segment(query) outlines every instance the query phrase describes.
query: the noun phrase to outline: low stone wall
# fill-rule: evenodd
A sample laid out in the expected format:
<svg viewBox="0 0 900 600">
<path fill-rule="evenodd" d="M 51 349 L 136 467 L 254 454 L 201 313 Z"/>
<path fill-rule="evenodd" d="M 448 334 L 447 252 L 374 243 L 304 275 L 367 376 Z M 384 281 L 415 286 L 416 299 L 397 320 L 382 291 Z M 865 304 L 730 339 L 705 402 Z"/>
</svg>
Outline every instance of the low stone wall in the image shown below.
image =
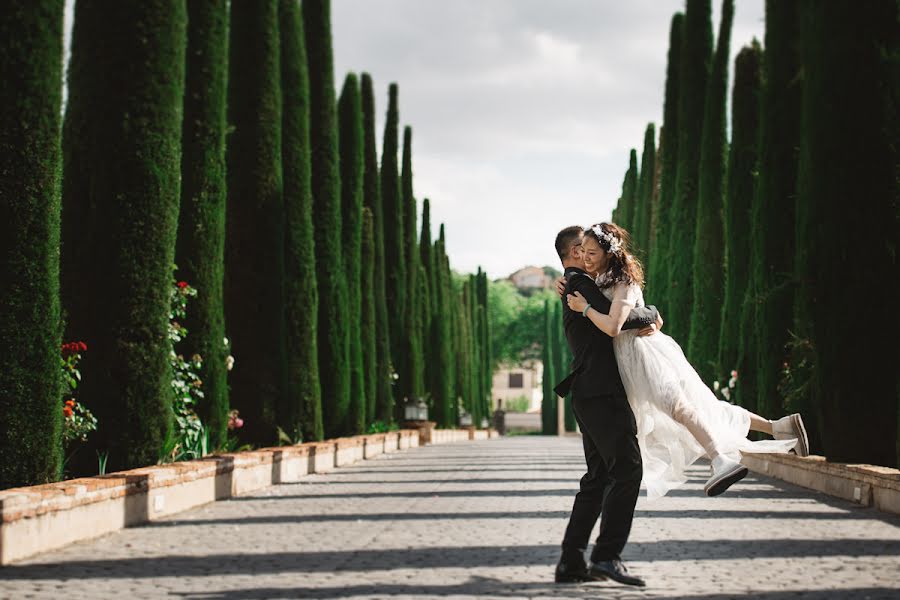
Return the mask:
<svg viewBox="0 0 900 600">
<path fill-rule="evenodd" d="M 799 457 L 792 454 L 745 454 L 741 461 L 752 471 L 783 480 L 790 483 L 818 491 L 863 505 L 872 507 L 885 512 L 900 514 L 900 470 L 864 464 L 830 463 L 822 456 Z"/>
<path fill-rule="evenodd" d="M 197 460 L 148 467 L 101 476 L 76 479 L 51 484 L 0 491 L 0 566 L 82 540 L 164 517 L 205 504 L 278 484 L 295 482 L 312 473 L 325 473 L 342 466 L 420 445 L 420 430 L 402 430 L 382 434 L 366 435 L 230 454 L 216 455 Z M 497 437 L 496 432 L 464 430 L 440 430 L 437 443 Z"/>
</svg>

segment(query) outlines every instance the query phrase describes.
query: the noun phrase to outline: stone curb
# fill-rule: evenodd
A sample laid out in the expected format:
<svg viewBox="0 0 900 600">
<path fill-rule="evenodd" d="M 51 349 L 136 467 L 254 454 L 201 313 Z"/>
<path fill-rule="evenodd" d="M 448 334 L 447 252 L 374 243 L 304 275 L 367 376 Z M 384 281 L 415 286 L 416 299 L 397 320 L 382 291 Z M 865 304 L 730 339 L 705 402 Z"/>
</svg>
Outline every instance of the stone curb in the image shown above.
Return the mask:
<svg viewBox="0 0 900 600">
<path fill-rule="evenodd" d="M 79 541 L 96 537 L 126 527 L 142 524 L 202 505 L 282 483 L 296 482 L 306 475 L 322 473 L 366 459 L 423 445 L 500 437 L 494 430 L 432 430 L 427 440 L 422 440 L 422 430 L 406 429 L 387 433 L 364 435 L 228 454 L 214 455 L 196 460 L 146 467 L 99 476 L 75 479 L 56 483 L 0 491 L 0 566 Z"/>
<path fill-rule="evenodd" d="M 866 506 L 870 506 L 882 511 L 900 515 L 900 470 L 891 468 L 864 464 L 830 463 L 822 456 L 799 457 L 793 454 L 748 454 L 743 454 L 742 463 L 752 471 Z"/>
</svg>

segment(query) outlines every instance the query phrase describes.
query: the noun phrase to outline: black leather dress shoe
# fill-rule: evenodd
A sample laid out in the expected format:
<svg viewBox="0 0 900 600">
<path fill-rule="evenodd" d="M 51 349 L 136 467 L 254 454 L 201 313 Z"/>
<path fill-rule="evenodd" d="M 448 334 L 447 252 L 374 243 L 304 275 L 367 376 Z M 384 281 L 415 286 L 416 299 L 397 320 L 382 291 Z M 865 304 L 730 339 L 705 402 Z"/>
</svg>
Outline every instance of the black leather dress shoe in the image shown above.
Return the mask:
<svg viewBox="0 0 900 600">
<path fill-rule="evenodd" d="M 560 560 L 556 567 L 555 574 L 555 583 L 578 583 L 595 580 L 594 578 L 589 575 L 587 568 L 583 560 L 579 561 L 568 561 Z"/>
<path fill-rule="evenodd" d="M 642 587 L 646 585 L 645 581 L 638 577 L 629 574 L 627 568 L 622 561 L 617 559 L 606 561 L 592 562 L 587 572 L 596 580 L 611 579 L 617 582 L 627 585 Z"/>
</svg>

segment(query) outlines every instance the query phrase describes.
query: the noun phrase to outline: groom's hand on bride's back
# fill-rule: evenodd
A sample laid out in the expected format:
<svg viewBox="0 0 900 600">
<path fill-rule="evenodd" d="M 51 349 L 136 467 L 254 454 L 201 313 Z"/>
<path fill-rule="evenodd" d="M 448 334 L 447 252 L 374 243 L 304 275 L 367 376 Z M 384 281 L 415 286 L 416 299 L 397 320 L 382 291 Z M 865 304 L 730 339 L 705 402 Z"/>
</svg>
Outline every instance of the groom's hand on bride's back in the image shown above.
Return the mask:
<svg viewBox="0 0 900 600">
<path fill-rule="evenodd" d="M 558 294 L 561 298 L 565 295 L 566 285 L 566 280 L 564 276 L 560 276 L 560 277 L 556 279 L 555 284 L 556 290 Z"/>
<path fill-rule="evenodd" d="M 637 334 L 639 336 L 647 336 L 652 335 L 658 332 L 662 327 L 664 322 L 662 318 L 661 314 L 658 314 L 656 323 L 650 325 L 650 326 L 640 329 Z"/>
</svg>

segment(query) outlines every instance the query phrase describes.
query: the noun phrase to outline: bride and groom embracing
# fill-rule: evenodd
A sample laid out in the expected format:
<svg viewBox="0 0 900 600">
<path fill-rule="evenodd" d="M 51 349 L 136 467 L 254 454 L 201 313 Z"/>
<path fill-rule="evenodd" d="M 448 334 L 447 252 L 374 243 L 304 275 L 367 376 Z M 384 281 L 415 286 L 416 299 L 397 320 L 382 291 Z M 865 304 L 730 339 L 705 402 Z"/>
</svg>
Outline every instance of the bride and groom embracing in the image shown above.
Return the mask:
<svg viewBox="0 0 900 600">
<path fill-rule="evenodd" d="M 564 329 L 573 357 L 572 372 L 554 388 L 559 397 L 571 392 L 573 409 L 582 436 L 587 472 L 582 478 L 562 544 L 562 556 L 556 568 L 555 581 L 565 583 L 611 579 L 623 584 L 643 586 L 645 581 L 629 573 L 620 556 L 629 535 L 642 481 L 649 498 L 658 498 L 687 480 L 686 469 L 704 455 L 712 461 L 712 475 L 703 488 L 708 496 L 718 496 L 747 474 L 747 468 L 740 464 L 740 452 L 790 452 L 808 456 L 808 441 L 800 415 L 793 414 L 772 422 L 741 407 L 717 399 L 695 371 L 674 339 L 658 331 L 664 324 L 656 308 L 643 303 L 643 267 L 630 250 L 628 233 L 613 223 L 599 223 L 586 229 L 576 226 L 564 228 L 556 237 L 556 249 L 565 270 L 556 287 L 563 300 Z M 590 536 L 598 518 L 601 524 L 589 566 L 583 558 Z M 775 439 L 752 441 L 746 437 L 750 430 L 769 434 Z"/>
</svg>

